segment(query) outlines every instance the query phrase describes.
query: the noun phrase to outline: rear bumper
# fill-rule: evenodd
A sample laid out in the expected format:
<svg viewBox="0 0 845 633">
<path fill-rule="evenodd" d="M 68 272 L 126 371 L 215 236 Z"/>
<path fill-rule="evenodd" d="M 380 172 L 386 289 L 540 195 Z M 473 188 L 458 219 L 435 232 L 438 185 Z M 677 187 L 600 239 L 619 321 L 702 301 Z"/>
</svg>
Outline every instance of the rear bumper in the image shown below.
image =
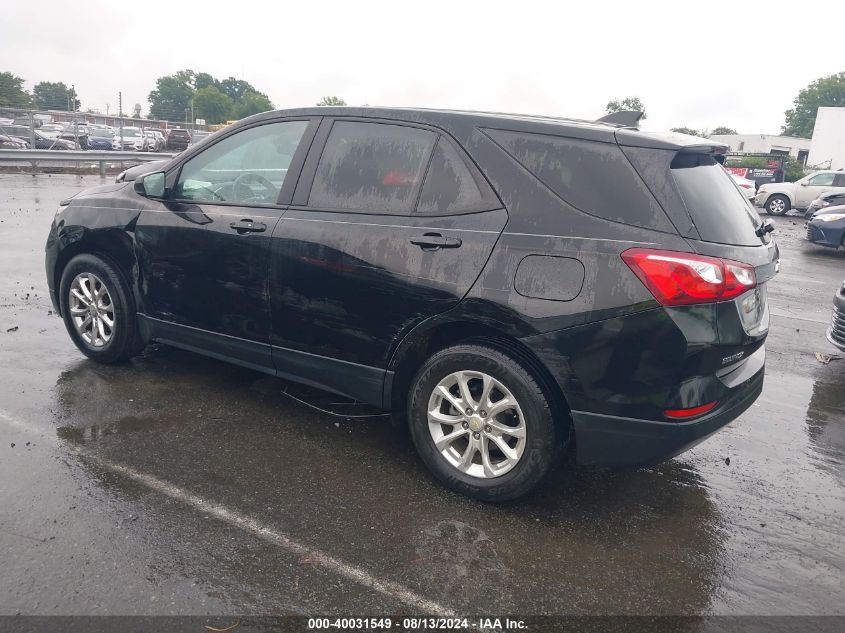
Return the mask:
<svg viewBox="0 0 845 633">
<path fill-rule="evenodd" d="M 576 441 L 576 459 L 579 464 L 597 466 L 623 467 L 652 465 L 673 457 L 691 448 L 734 420 L 754 403 L 761 393 L 763 384 L 765 352 L 763 347 L 749 359 L 740 376 L 722 377 L 732 383 L 729 398 L 711 413 L 689 422 L 676 422 L 654 421 L 578 411 L 572 411 Z M 747 372 L 754 372 L 747 378 Z"/>
</svg>

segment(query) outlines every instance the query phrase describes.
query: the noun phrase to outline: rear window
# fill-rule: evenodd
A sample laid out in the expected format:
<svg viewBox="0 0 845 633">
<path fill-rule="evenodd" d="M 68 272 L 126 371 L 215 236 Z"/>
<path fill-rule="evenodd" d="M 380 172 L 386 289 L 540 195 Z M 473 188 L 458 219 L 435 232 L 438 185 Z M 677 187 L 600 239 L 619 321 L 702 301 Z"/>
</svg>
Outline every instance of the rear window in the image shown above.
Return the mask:
<svg viewBox="0 0 845 633">
<path fill-rule="evenodd" d="M 674 233 L 674 227 L 618 146 L 613 144 L 547 135 L 497 130 L 486 130 L 487 134 L 520 164 L 568 204 L 583 212 L 616 222 Z"/>
<path fill-rule="evenodd" d="M 760 245 L 761 241 L 755 232 L 761 221 L 760 217 L 726 172 L 710 155 L 678 153 L 673 159 L 670 166 L 673 178 L 702 240 L 727 244 L 742 245 Z"/>
</svg>

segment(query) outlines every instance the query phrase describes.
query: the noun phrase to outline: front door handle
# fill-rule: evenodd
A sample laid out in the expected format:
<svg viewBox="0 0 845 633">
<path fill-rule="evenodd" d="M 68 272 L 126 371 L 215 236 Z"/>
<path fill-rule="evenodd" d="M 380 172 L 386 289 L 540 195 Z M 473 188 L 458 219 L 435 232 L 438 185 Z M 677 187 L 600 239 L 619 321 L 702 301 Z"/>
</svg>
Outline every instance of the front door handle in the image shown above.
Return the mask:
<svg viewBox="0 0 845 633">
<path fill-rule="evenodd" d="M 237 231 L 240 234 L 263 232 L 267 229 L 266 223 L 256 222 L 250 219 L 243 219 L 236 222 L 230 222 L 230 228 Z"/>
<path fill-rule="evenodd" d="M 439 233 L 425 233 L 423 236 L 411 238 L 410 243 L 420 246 L 422 250 L 428 251 L 443 248 L 459 248 L 462 244 L 462 240 L 458 238 L 448 237 L 444 236 Z"/>
</svg>

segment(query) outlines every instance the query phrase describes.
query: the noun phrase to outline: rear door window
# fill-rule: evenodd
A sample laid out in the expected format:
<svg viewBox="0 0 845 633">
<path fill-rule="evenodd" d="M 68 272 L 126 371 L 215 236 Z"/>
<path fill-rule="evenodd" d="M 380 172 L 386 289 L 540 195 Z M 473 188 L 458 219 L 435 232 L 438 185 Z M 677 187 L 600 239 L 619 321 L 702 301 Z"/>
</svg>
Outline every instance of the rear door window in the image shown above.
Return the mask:
<svg viewBox="0 0 845 633">
<path fill-rule="evenodd" d="M 845 174 L 836 174 L 835 179 L 833 185 L 836 187 L 845 187 Z"/>
<path fill-rule="evenodd" d="M 463 159 L 451 144 L 441 137 L 437 143 L 430 161 L 417 209 L 417 214 L 428 215 L 438 215 L 458 213 L 484 209 L 489 207 L 483 197 L 479 187 Z"/>
<path fill-rule="evenodd" d="M 540 134 L 487 129 L 486 133 L 514 159 L 568 204 L 583 212 L 616 222 L 668 232 L 676 232 L 668 218 L 618 146 L 614 144 Z"/>
<path fill-rule="evenodd" d="M 355 210 L 372 213 L 395 214 L 411 214 L 415 207 L 425 171 L 437 138 L 435 133 L 425 130 L 401 125 L 348 121 L 336 121 L 332 127 L 319 161 L 307 205 L 322 209 Z"/>
<path fill-rule="evenodd" d="M 711 155 L 692 153 L 679 153 L 673 159 L 670 166 L 673 178 L 702 240 L 712 242 L 736 245 L 760 246 L 761 242 L 755 231 L 762 221 L 754 208 L 736 186 L 724 168 L 715 161 Z"/>
</svg>

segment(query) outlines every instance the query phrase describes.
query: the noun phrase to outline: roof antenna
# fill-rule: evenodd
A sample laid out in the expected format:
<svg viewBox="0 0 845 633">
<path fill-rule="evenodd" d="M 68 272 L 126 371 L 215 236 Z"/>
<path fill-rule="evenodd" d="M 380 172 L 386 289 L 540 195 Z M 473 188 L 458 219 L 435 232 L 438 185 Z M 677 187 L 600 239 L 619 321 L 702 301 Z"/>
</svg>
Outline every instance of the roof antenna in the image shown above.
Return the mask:
<svg viewBox="0 0 845 633">
<path fill-rule="evenodd" d="M 625 127 L 639 128 L 639 121 L 643 118 L 644 112 L 629 110 L 627 111 L 620 111 L 608 114 L 596 120 L 598 122 Z"/>
</svg>

